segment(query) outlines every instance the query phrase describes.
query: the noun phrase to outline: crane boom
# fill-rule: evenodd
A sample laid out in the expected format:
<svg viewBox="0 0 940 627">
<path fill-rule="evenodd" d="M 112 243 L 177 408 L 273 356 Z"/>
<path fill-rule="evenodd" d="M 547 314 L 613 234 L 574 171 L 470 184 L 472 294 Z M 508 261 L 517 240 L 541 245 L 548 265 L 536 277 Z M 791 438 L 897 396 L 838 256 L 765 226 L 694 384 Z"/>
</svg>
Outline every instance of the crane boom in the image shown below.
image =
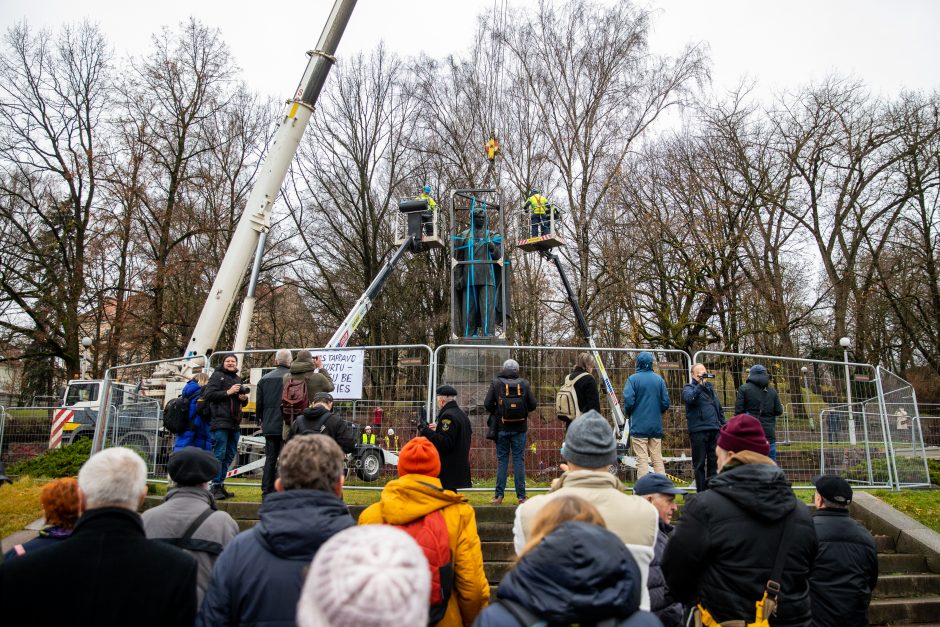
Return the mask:
<svg viewBox="0 0 940 627">
<path fill-rule="evenodd" d="M 336 0 L 315 50 L 308 53 L 310 58 L 302 78 L 278 126 L 269 152 L 260 169 L 258 178 L 250 193 L 245 209 L 239 221 L 183 357 L 206 354 L 214 349 L 256 250 L 260 235 L 269 228 L 273 206 L 312 114 L 313 109 L 335 59 L 334 55 L 357 0 Z"/>
<path fill-rule="evenodd" d="M 554 253 L 544 250 L 539 250 L 540 255 L 553 262 L 561 278 L 567 297 L 575 315 L 580 331 L 591 349 L 600 379 L 604 388 L 607 399 L 614 417 L 617 434 L 621 441 L 625 442 L 629 434 L 629 423 L 624 415 L 612 384 L 605 368 L 589 327 L 562 266 L 559 257 Z"/>
</svg>

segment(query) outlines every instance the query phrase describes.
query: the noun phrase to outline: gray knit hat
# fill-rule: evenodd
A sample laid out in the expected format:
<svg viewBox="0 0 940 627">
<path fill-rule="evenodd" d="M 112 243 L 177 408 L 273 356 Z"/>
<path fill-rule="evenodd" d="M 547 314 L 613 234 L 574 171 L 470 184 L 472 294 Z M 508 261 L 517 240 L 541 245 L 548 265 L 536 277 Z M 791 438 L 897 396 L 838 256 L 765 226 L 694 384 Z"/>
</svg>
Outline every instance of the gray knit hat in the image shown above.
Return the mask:
<svg viewBox="0 0 940 627">
<path fill-rule="evenodd" d="M 562 454 L 566 460 L 578 466 L 586 468 L 598 468 L 605 467 L 616 462 L 617 458 L 616 443 L 610 423 L 599 413 L 595 410 L 591 410 L 576 418 L 569 426 L 565 439 Z"/>
</svg>

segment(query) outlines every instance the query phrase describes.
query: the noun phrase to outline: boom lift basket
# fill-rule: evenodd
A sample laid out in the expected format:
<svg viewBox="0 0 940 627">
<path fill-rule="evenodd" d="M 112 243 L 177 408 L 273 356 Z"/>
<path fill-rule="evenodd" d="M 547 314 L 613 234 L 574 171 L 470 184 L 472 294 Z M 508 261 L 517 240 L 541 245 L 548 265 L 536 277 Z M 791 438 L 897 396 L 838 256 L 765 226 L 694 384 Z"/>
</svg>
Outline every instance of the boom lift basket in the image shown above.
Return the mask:
<svg viewBox="0 0 940 627">
<path fill-rule="evenodd" d="M 440 214 L 436 207 L 432 209 L 425 199 L 410 198 L 400 200 L 398 206 L 399 212 L 396 217 L 395 228 L 395 245 L 402 245 L 411 235 L 419 242 L 422 249 L 443 248 L 445 244 L 441 236 Z"/>
<path fill-rule="evenodd" d="M 562 219 L 562 212 L 551 204 L 545 216 L 548 227 L 548 233 L 543 235 L 541 226 L 533 227 L 531 214 L 528 208 L 524 207 L 518 210 L 515 222 L 516 226 L 516 245 L 521 249 L 528 252 L 543 250 L 547 250 L 565 245 L 565 241 L 561 235 Z"/>
</svg>

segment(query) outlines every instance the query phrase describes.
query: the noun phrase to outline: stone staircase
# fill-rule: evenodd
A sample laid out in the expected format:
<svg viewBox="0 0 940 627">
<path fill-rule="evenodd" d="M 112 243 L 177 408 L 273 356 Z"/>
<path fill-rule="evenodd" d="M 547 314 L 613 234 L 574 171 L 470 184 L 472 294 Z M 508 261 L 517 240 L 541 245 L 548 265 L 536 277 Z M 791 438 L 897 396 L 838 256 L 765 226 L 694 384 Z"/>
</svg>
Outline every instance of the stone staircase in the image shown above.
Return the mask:
<svg viewBox="0 0 940 627">
<path fill-rule="evenodd" d="M 869 617 L 872 625 L 940 625 L 940 574 L 931 572 L 923 555 L 896 551 L 894 539 L 886 535 L 875 535 L 878 550 L 880 578 L 870 606 Z M 495 596 L 496 588 L 515 557 L 512 540 L 513 506 L 475 506 L 478 531 L 482 545 L 485 572 L 491 587 L 491 596 Z M 243 530 L 256 525 L 258 516 L 258 503 L 221 502 L 219 507 L 229 512 Z M 353 517 L 357 519 L 365 506 L 349 506 Z M 158 504 L 160 500 L 150 497 L 145 507 Z"/>
</svg>

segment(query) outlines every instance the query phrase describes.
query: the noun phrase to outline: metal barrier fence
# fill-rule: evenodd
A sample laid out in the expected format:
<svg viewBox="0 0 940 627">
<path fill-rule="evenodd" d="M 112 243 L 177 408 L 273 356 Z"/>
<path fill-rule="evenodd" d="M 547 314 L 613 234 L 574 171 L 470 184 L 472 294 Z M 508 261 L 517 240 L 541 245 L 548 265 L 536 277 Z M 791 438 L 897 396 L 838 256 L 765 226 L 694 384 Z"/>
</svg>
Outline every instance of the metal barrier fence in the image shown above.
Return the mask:
<svg viewBox="0 0 940 627">
<path fill-rule="evenodd" d="M 351 472 L 347 480 L 348 488 L 380 488 L 386 481 L 397 477 L 397 452 L 403 444 L 417 434 L 417 426 L 422 414 L 426 415 L 430 408 L 430 397 L 432 349 L 426 345 L 411 344 L 407 345 L 363 346 L 309 350 L 324 357 L 324 367 L 330 371 L 335 384 L 333 412 L 356 426 L 356 439 L 361 443 L 365 425 L 373 425 L 376 447 L 382 449 L 381 458 L 365 456 L 360 450 L 349 459 Z M 241 483 L 251 486 L 261 480 L 263 449 L 259 422 L 252 412 L 256 398 L 256 385 L 259 375 L 275 367 L 274 359 L 277 349 L 244 351 L 240 367 L 241 374 L 252 373 L 248 421 L 243 422 L 243 434 L 256 436 L 254 440 L 246 439 L 233 466 L 238 469 L 237 476 L 254 481 Z M 214 354 L 209 361 L 210 366 L 217 367 L 221 364 Z M 300 349 L 289 349 L 294 357 Z M 368 466 L 368 472 L 362 472 L 363 465 Z M 388 437 L 389 428 L 395 433 Z"/>
<path fill-rule="evenodd" d="M 930 486 L 930 480 L 923 431 L 914 389 L 908 382 L 890 371 L 878 366 L 876 370 L 880 387 L 880 405 L 869 401 L 870 411 L 880 411 L 884 417 L 889 441 L 892 451 L 893 472 L 897 488 Z"/>
<path fill-rule="evenodd" d="M 444 383 L 452 385 L 458 390 L 458 404 L 468 415 L 473 429 L 470 458 L 474 484 L 493 486 L 497 471 L 495 445 L 485 439 L 486 423 L 489 413 L 484 407 L 484 400 L 492 380 L 500 371 L 504 360 L 511 358 L 520 363 L 520 376 L 528 379 L 538 402 L 538 409 L 529 416 L 525 463 L 527 485 L 544 488 L 559 474 L 560 450 L 564 437 L 564 426 L 555 413 L 555 395 L 572 368 L 579 353 L 592 351 L 586 347 L 556 347 L 473 345 L 441 345 L 434 352 L 434 387 Z M 687 438 L 681 391 L 689 376 L 690 358 L 685 352 L 676 350 L 649 350 L 654 356 L 654 370 L 665 379 L 672 405 L 663 417 L 664 427 L 663 450 L 667 472 L 685 482 L 692 480 L 691 453 Z M 636 371 L 636 356 L 647 349 L 621 348 L 598 348 L 618 399 L 622 404 L 622 391 L 627 378 Z M 621 446 L 621 463 L 616 470 L 620 478 L 632 478 L 634 471 L 627 466 L 632 461 L 632 453 Z M 611 411 L 601 390 L 601 411 L 610 420 Z M 512 490 L 512 473 L 510 469 L 507 491 Z"/>
<path fill-rule="evenodd" d="M 32 458 L 48 450 L 50 442 L 50 432 L 53 421 L 54 408 L 42 407 L 0 407 L 0 462 L 4 463 L 8 469 L 12 465 Z"/>
<path fill-rule="evenodd" d="M 716 377 L 713 381 L 728 415 L 735 413 L 736 390 L 747 380 L 749 368 L 757 363 L 765 366 L 770 374 L 771 386 L 776 390 L 785 409 L 784 415 L 777 419 L 776 428 L 777 463 L 795 483 L 807 484 L 815 476 L 827 472 L 840 474 L 857 486 L 890 488 L 895 483 L 890 434 L 887 430 L 883 411 L 879 410 L 880 380 L 876 369 L 866 364 L 721 352 L 699 351 L 694 361 L 704 363 Z"/>
</svg>

